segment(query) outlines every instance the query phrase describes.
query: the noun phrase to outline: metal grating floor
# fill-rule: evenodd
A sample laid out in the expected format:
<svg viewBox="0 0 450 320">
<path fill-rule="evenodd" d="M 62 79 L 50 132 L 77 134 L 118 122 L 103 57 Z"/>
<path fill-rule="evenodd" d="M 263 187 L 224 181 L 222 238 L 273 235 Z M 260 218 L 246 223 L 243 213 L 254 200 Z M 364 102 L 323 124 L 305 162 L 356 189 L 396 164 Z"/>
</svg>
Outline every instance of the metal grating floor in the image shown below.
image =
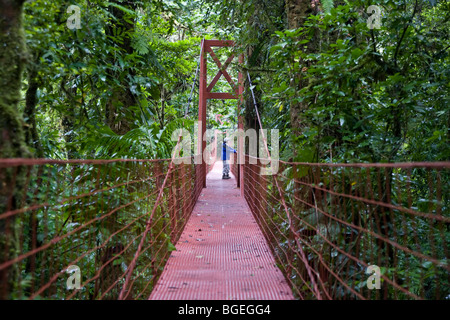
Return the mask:
<svg viewBox="0 0 450 320">
<path fill-rule="evenodd" d="M 191 216 L 176 246 L 177 250 L 173 252 L 168 261 L 162 274 L 149 298 L 153 300 L 235 300 L 263 300 L 294 299 L 292 292 L 280 270 L 276 267 L 274 259 L 264 237 L 251 213 L 245 201 L 240 195 L 240 190 L 236 188 L 236 179 L 222 180 L 222 162 L 218 160 L 207 178 L 207 188 L 203 190 Z"/>
</svg>

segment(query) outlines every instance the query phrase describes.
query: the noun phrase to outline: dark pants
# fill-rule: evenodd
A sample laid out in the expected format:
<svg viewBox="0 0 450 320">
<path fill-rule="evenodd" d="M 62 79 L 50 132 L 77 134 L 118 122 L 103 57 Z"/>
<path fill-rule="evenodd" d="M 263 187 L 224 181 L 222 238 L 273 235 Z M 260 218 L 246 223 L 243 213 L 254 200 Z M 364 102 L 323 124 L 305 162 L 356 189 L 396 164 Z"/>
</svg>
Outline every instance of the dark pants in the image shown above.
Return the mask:
<svg viewBox="0 0 450 320">
<path fill-rule="evenodd" d="M 223 175 L 229 175 L 230 167 L 228 162 L 230 161 L 228 160 L 223 160 Z"/>
</svg>

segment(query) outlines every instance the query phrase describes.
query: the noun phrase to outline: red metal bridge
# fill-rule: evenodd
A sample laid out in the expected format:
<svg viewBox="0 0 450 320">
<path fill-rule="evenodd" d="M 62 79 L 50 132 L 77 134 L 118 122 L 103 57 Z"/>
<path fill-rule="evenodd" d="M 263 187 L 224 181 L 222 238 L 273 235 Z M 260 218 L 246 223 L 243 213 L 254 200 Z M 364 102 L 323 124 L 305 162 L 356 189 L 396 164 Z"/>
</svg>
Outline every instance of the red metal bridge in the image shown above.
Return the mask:
<svg viewBox="0 0 450 320">
<path fill-rule="evenodd" d="M 270 165 L 267 160 L 244 155 L 242 137 L 238 144 L 240 160 L 232 159 L 233 180 L 221 180 L 221 161 L 216 161 L 217 149 L 212 149 L 210 165 L 201 160 L 207 142 L 200 140 L 197 156 L 185 158 L 185 163 L 175 164 L 173 159 L 151 160 L 88 160 L 0 159 L 0 299 L 119 299 L 123 300 L 158 299 L 443 299 L 449 296 L 449 190 L 450 162 L 414 163 L 352 164 L 280 162 L 278 171 L 266 176 L 262 170 Z M 222 66 L 212 50 L 213 46 L 232 46 L 233 42 L 203 41 L 201 54 L 199 118 L 202 135 L 206 129 L 206 99 L 242 99 L 242 74 L 237 87 L 226 71 L 234 56 Z M 210 54 L 220 70 L 207 87 L 205 53 Z M 235 93 L 214 93 L 212 89 L 222 75 L 229 81 Z M 239 129 L 244 127 L 239 117 Z"/>
</svg>

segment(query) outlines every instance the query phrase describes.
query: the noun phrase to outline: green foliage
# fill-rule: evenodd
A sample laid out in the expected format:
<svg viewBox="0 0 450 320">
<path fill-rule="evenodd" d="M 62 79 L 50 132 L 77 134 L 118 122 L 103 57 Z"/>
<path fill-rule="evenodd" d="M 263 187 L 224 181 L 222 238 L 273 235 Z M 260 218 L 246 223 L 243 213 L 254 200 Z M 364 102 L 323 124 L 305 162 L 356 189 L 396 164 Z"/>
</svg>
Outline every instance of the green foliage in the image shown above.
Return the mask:
<svg viewBox="0 0 450 320">
<path fill-rule="evenodd" d="M 327 161 L 362 161 L 372 162 L 420 160 L 445 160 L 449 158 L 449 150 L 441 143 L 448 143 L 448 136 L 444 138 L 443 133 L 448 131 L 448 110 L 447 106 L 448 94 L 448 39 L 444 35 L 449 26 L 444 13 L 446 4 L 441 2 L 434 8 L 419 0 L 418 9 L 411 5 L 397 7 L 390 1 L 385 1 L 389 15 L 385 15 L 380 30 L 369 30 L 366 25 L 367 16 L 360 12 L 365 2 L 360 2 L 339 6 L 331 10 L 329 15 L 310 16 L 305 26 L 297 30 L 288 30 L 276 33 L 278 41 L 271 49 L 273 59 L 272 66 L 277 70 L 270 98 L 281 99 L 283 104 L 302 102 L 309 106 L 304 115 L 305 127 L 302 139 L 316 145 L 320 154 L 319 159 Z M 313 31 L 320 32 L 322 40 L 318 52 L 307 52 L 302 49 L 310 40 L 301 40 Z M 307 85 L 298 90 L 287 82 L 287 78 L 307 80 Z M 303 143 L 297 141 L 297 149 Z"/>
<path fill-rule="evenodd" d="M 322 0 L 322 5 L 325 13 L 328 14 L 332 11 L 331 10 L 334 6 L 334 0 Z"/>
<path fill-rule="evenodd" d="M 39 74 L 38 102 L 36 111 L 37 127 L 45 157 L 58 158 L 81 158 L 142 157 L 147 158 L 168 157 L 173 144 L 170 140 L 171 130 L 192 124 L 178 120 L 184 113 L 198 53 L 201 38 L 195 35 L 194 25 L 190 23 L 191 15 L 179 2 L 137 1 L 131 5 L 121 1 L 82 1 L 77 3 L 81 10 L 81 30 L 71 30 L 66 27 L 68 2 L 54 3 L 39 0 L 25 4 L 25 24 L 28 46 L 34 57 L 34 64 Z M 129 128 L 125 130 L 119 128 L 125 125 Z"/>
<path fill-rule="evenodd" d="M 235 56 L 244 53 L 247 59 L 244 66 L 232 64 L 229 69 L 249 71 L 253 81 L 264 128 L 280 130 L 282 159 L 306 162 L 369 162 L 443 161 L 450 159 L 449 138 L 449 36 L 450 22 L 448 1 L 416 0 L 343 1 L 323 0 L 317 10 L 310 10 L 304 24 L 296 30 L 287 30 L 286 0 L 221 0 L 77 1 L 81 11 L 81 29 L 71 30 L 66 27 L 67 8 L 73 1 L 27 1 L 24 7 L 24 22 L 29 64 L 37 71 L 38 88 L 35 113 L 37 134 L 45 157 L 61 159 L 76 158 L 112 158 L 145 159 L 170 158 L 174 142 L 170 136 L 175 129 L 186 128 L 191 131 L 197 115 L 196 94 L 190 106 L 189 119 L 183 119 L 195 71 L 201 38 L 232 39 L 236 41 Z M 89 204 L 75 203 L 70 206 L 37 211 L 38 219 L 49 219 L 49 234 L 56 234 L 65 220 L 70 222 L 63 227 L 69 229 L 95 216 L 96 212 Z M 89 180 L 95 181 L 93 171 L 58 169 L 50 167 L 41 179 L 52 191 L 48 200 L 57 203 L 59 196 L 66 195 L 69 185 L 55 186 L 50 177 L 73 175 L 75 194 L 82 192 L 80 182 L 90 191 Z M 207 128 L 227 129 L 237 127 L 236 101 L 210 101 Z M 422 270 L 409 279 L 411 291 L 420 293 L 422 281 L 431 283 L 435 275 L 430 265 L 418 259 L 410 261 L 400 254 L 398 265 Z M 426 174 L 413 171 L 410 182 L 413 186 L 413 207 L 426 212 L 429 205 Z M 111 205 L 118 206 L 145 194 L 144 188 L 122 188 L 119 193 L 105 193 Z M 380 29 L 368 29 L 366 8 L 373 4 L 381 6 L 384 12 Z M 292 210 L 319 231 L 324 228 L 323 218 L 313 209 Z M 407 233 L 416 230 L 426 254 L 430 249 L 426 225 L 409 221 L 404 224 Z M 248 127 L 256 123 L 254 107 L 246 89 L 246 103 L 240 108 Z M 278 212 L 282 212 L 281 203 L 274 203 L 271 208 L 280 227 L 274 239 L 280 239 L 290 229 Z M 99 241 L 106 241 L 115 231 L 111 224 L 91 226 Z M 110 220 L 122 225 L 128 223 L 133 216 L 146 209 L 137 203 L 124 215 Z M 336 236 L 346 230 L 330 224 L 326 232 L 345 249 L 353 245 Z M 167 234 L 161 234 L 156 241 L 156 248 L 175 249 Z M 300 104 L 301 135 L 294 135 L 292 128 L 299 127 L 292 115 Z M 286 185 L 286 199 L 295 208 L 291 195 L 298 191 L 292 183 Z M 358 210 L 349 202 L 343 202 L 337 214 Z M 395 171 L 387 175 L 401 185 L 408 179 Z M 94 271 L 96 253 L 87 257 L 84 267 Z M 161 230 L 167 219 L 162 209 L 157 213 L 160 219 L 154 228 Z M 328 258 L 342 264 L 346 258 L 331 250 Z M 330 249 L 316 236 L 313 240 L 313 249 Z M 31 285 L 30 274 L 24 273 L 20 285 L 26 289 Z M 220 60 L 225 61 L 231 51 L 226 48 L 216 51 Z M 116 171 L 117 177 L 128 182 L 130 170 Z M 229 85 L 222 79 L 214 90 L 229 91 Z M 295 173 L 302 178 L 312 173 L 306 166 Z M 331 199 L 323 199 L 320 205 L 324 210 L 331 210 Z M 348 170 L 336 172 L 343 181 L 352 177 Z M 143 232 L 144 221 L 133 225 L 133 233 Z M 405 194 L 391 192 L 395 201 L 405 201 Z M 31 88 L 25 76 L 22 81 L 23 95 Z M 361 217 L 372 228 L 369 215 L 363 212 Z M 443 187 L 448 189 L 448 176 L 442 176 Z M 208 78 L 215 76 L 215 68 L 208 68 Z M 216 113 L 222 115 L 223 125 L 215 121 Z M 276 194 L 275 187 L 269 182 L 267 189 Z M 79 215 L 76 220 L 69 217 L 72 211 Z M 291 243 L 284 241 L 280 246 L 287 249 Z M 229 73 L 237 83 L 237 71 Z M 20 111 L 25 110 L 25 101 L 20 101 Z M 295 174 L 288 170 L 284 172 L 290 179 Z M 73 244 L 68 240 L 61 245 L 69 247 Z M 89 249 L 80 242 L 80 251 Z M 354 276 L 358 270 L 354 267 L 349 272 Z M 387 267 L 384 271 L 388 275 L 394 272 Z M 121 265 L 127 261 L 117 260 L 114 264 Z M 395 220 L 393 224 L 401 225 L 403 221 Z M 448 212 L 448 203 L 441 209 Z M 39 229 L 39 239 L 45 232 Z M 436 243 L 441 250 L 444 243 Z M 322 183 L 330 184 L 329 178 Z"/>
</svg>

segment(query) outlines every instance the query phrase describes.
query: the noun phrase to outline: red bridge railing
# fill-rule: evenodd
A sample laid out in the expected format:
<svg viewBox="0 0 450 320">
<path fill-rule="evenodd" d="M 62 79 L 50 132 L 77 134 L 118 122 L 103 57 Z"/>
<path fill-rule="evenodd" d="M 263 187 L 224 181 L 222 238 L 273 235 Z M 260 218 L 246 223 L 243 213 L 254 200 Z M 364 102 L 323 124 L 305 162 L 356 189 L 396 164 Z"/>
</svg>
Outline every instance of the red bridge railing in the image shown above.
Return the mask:
<svg viewBox="0 0 450 320">
<path fill-rule="evenodd" d="M 18 159 L 0 159 L 0 299 L 147 299 L 153 287 L 178 239 L 202 189 L 200 171 L 195 164 L 174 165 L 170 160 L 73 160 L 69 161 Z M 80 288 L 73 288 L 76 283 L 75 276 L 80 275 Z"/>
<path fill-rule="evenodd" d="M 170 160 L 73 160 L 69 161 L 18 159 L 0 159 L 0 299 L 146 299 L 149 295 L 180 235 L 202 189 L 203 176 L 197 165 L 173 165 Z M 251 165 L 247 156 L 244 177 L 245 197 L 272 249 L 274 255 L 297 297 L 304 299 L 442 299 L 449 296 L 449 262 L 448 243 L 450 238 L 449 195 L 449 163 L 361 164 L 314 164 L 281 162 L 278 173 L 270 176 L 260 175 L 261 161 Z M 369 266 L 374 265 L 380 268 L 380 289 L 368 288 L 367 281 L 371 275 L 366 273 Z M 80 289 L 67 289 L 70 266 L 77 266 L 81 277 Z"/>
<path fill-rule="evenodd" d="M 450 238 L 450 207 L 449 198 L 450 162 L 437 163 L 361 164 L 317 164 L 286 162 L 281 161 L 278 173 L 271 175 L 261 175 L 261 159 L 252 158 L 258 164 L 250 164 L 247 156 L 244 173 L 245 197 L 270 246 L 279 265 L 297 297 L 303 299 L 447 299 L 450 295 L 450 264 L 448 246 Z M 372 271 L 368 267 L 374 265 L 379 268 L 379 273 Z M 376 274 L 380 274 L 380 286 L 377 290 Z"/>
</svg>

